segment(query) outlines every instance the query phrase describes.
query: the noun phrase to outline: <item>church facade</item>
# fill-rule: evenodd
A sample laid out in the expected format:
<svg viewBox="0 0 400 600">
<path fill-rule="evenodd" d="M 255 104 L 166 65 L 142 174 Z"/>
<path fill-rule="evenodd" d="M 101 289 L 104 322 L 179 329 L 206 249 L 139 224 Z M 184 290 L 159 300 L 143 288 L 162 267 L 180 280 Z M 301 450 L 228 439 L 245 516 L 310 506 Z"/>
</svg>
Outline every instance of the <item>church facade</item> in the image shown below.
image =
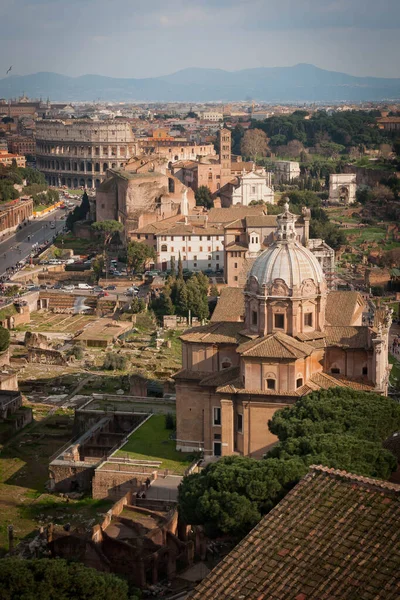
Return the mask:
<svg viewBox="0 0 400 600">
<path fill-rule="evenodd" d="M 268 429 L 268 421 L 276 410 L 295 403 L 297 399 L 316 390 L 340 386 L 387 394 L 390 367 L 388 363 L 388 342 L 391 314 L 383 312 L 374 327 L 362 326 L 363 298 L 356 292 L 329 292 L 323 271 L 315 255 L 298 241 L 296 233 L 296 215 L 292 214 L 287 203 L 284 212 L 278 216 L 277 240 L 256 258 L 249 272 L 245 288 L 227 288 L 223 291 L 212 319 L 208 325 L 187 330 L 181 337 L 183 369 L 175 375 L 177 403 L 177 448 L 186 451 L 202 450 L 205 455 L 227 455 L 236 454 L 261 457 L 277 439 Z"/>
</svg>

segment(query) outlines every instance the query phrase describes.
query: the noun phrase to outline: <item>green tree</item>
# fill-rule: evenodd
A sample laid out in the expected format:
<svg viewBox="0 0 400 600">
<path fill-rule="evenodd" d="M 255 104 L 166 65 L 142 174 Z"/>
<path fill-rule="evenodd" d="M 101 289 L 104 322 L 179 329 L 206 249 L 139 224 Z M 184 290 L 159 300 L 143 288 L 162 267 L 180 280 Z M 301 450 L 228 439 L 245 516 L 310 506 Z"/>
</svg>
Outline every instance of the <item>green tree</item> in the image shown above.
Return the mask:
<svg viewBox="0 0 400 600">
<path fill-rule="evenodd" d="M 137 273 L 141 273 L 145 270 L 147 262 L 156 260 L 156 253 L 153 247 L 151 247 L 144 243 L 135 241 L 129 241 L 126 250 L 127 262 L 128 268 Z"/>
<path fill-rule="evenodd" d="M 68 563 L 61 559 L 42 559 L 24 560 L 17 558 L 5 558 L 0 560 L 0 597 L 5 600 L 32 600 L 36 599 L 47 600 L 129 600 L 128 585 L 125 581 L 114 575 L 100 572 L 94 569 L 88 568 L 77 562 Z"/>
<path fill-rule="evenodd" d="M 80 209 L 82 220 L 86 220 L 90 210 L 90 206 L 88 194 L 87 194 L 86 190 L 85 190 L 82 196 L 81 204 L 80 205 Z"/>
<path fill-rule="evenodd" d="M 296 458 L 284 461 L 279 459 L 257 460 L 244 457 L 231 456 L 222 458 L 216 463 L 209 465 L 199 473 L 185 477 L 179 487 L 178 500 L 178 507 L 181 518 L 188 524 L 202 524 L 208 536 L 215 536 L 225 534 L 242 537 L 274 506 L 275 506 L 308 470 L 302 461 Z"/>
<path fill-rule="evenodd" d="M 321 464 L 333 468 L 343 470 L 365 476 L 388 479 L 397 466 L 396 458 L 392 453 L 384 449 L 380 443 L 358 438 L 348 434 L 325 433 L 311 436 L 290 438 L 274 447 L 267 455 L 268 458 L 279 458 L 284 460 L 297 456 L 301 458 L 307 466 L 314 464 Z"/>
<path fill-rule="evenodd" d="M 400 430 L 400 405 L 390 398 L 376 394 L 356 391 L 351 389 L 338 387 L 313 393 L 297 400 L 295 405 L 276 412 L 268 424 L 270 431 L 276 435 L 281 442 L 290 438 L 307 437 L 328 433 L 345 434 L 374 442 L 381 442 L 394 432 Z"/>
<path fill-rule="evenodd" d="M 112 220 L 103 220 L 105 221 L 96 222 L 92 224 L 92 228 L 99 233 L 102 239 L 103 245 L 103 256 L 104 264 L 106 268 L 106 274 L 108 271 L 107 266 L 106 253 L 107 247 L 111 242 L 114 236 L 119 233 L 123 230 L 123 224 L 118 221 Z"/>
<path fill-rule="evenodd" d="M 210 189 L 207 186 L 203 185 L 198 188 L 195 193 L 196 205 L 201 206 L 203 206 L 207 208 L 212 208 L 213 204 L 213 202 Z"/>
<path fill-rule="evenodd" d="M 183 279 L 183 267 L 181 254 L 179 251 L 178 261 L 177 278 L 179 279 Z"/>
<path fill-rule="evenodd" d="M 171 276 L 174 277 L 176 276 L 176 264 L 175 257 L 173 256 L 171 256 Z"/>
<path fill-rule="evenodd" d="M 9 348 L 10 338 L 10 334 L 9 330 L 1 326 L 0 327 L 0 352 L 3 352 Z"/>
</svg>

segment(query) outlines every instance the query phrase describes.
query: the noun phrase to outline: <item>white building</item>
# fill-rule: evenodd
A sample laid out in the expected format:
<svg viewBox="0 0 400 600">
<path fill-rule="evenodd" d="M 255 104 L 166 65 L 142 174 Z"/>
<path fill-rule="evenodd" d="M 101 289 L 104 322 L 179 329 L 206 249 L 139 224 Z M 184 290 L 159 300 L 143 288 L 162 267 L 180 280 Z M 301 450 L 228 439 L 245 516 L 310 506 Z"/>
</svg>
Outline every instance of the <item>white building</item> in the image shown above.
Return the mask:
<svg viewBox="0 0 400 600">
<path fill-rule="evenodd" d="M 275 184 L 285 183 L 289 183 L 300 176 L 300 166 L 298 162 L 294 161 L 275 161 Z"/>
<path fill-rule="evenodd" d="M 223 114 L 222 112 L 212 111 L 205 111 L 207 112 L 203 112 L 201 116 L 203 120 L 211 121 L 212 122 L 216 122 L 223 121 Z"/>
<path fill-rule="evenodd" d="M 157 244 L 157 268 L 165 271 L 171 269 L 171 258 L 174 257 L 176 266 L 180 255 L 183 263 L 183 268 L 191 271 L 220 270 L 224 268 L 224 250 L 223 246 L 224 232 L 222 228 L 205 223 L 204 226 L 187 223 L 178 223 L 168 229 L 156 234 Z"/>
<path fill-rule="evenodd" d="M 329 181 L 329 202 L 332 203 L 348 205 L 354 203 L 356 199 L 356 174 L 341 173 L 343 174 L 331 174 Z"/>
<path fill-rule="evenodd" d="M 238 186 L 233 188 L 232 195 L 232 205 L 240 204 L 246 206 L 247 206 L 253 201 L 262 201 L 266 203 L 273 204 L 274 202 L 274 193 L 271 182 L 271 173 L 267 172 L 264 169 L 258 173 L 254 170 L 248 173 L 244 171 L 240 177 L 238 177 Z"/>
</svg>

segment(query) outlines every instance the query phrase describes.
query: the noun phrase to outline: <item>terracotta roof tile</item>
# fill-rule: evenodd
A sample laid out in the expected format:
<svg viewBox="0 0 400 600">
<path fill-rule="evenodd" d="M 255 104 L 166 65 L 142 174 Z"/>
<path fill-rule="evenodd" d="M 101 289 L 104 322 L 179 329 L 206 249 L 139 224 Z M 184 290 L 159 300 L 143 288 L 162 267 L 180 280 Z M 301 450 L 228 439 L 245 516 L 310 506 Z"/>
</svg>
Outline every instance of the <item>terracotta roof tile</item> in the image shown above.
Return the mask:
<svg viewBox="0 0 400 600">
<path fill-rule="evenodd" d="M 211 323 L 207 325 L 192 328 L 184 332 L 180 337 L 180 339 L 187 342 L 200 343 L 216 343 L 235 344 L 240 343 L 246 340 L 246 337 L 241 335 L 240 333 L 243 328 L 243 323 L 237 322 L 223 322 L 221 323 Z"/>
<path fill-rule="evenodd" d="M 221 293 L 218 299 L 216 307 L 211 318 L 211 322 L 243 322 L 245 309 L 244 308 L 244 296 L 242 288 L 235 288 L 227 287 L 221 289 Z"/>
<path fill-rule="evenodd" d="M 369 339 L 368 327 L 364 326 L 327 326 L 325 330 L 326 336 L 326 346 L 336 346 L 352 348 L 367 348 L 370 346 Z"/>
<path fill-rule="evenodd" d="M 209 223 L 229 223 L 237 219 L 241 219 L 247 216 L 256 215 L 260 215 L 264 214 L 264 207 L 260 205 L 261 206 L 234 206 L 227 208 L 211 208 L 208 214 L 209 219 Z"/>
<path fill-rule="evenodd" d="M 310 345 L 304 342 L 299 341 L 294 338 L 283 333 L 278 332 L 270 335 L 243 343 L 237 350 L 238 353 L 246 357 L 286 358 L 292 359 L 301 358 L 309 355 L 313 352 L 314 348 Z"/>
<path fill-rule="evenodd" d="M 362 297 L 358 292 L 344 291 L 332 291 L 327 295 L 326 312 L 326 320 L 328 324 L 338 326 L 346 326 L 351 325 L 355 322 L 355 318 L 361 313 L 364 306 L 364 301 Z"/>
<path fill-rule="evenodd" d="M 207 375 L 205 378 L 201 380 L 200 385 L 203 386 L 213 386 L 215 387 L 225 385 L 233 381 L 237 380 L 240 373 L 240 367 L 232 367 Z"/>
<path fill-rule="evenodd" d="M 354 600 L 398 600 L 400 587 L 400 486 L 314 465 L 308 473 L 286 496 L 217 566 L 189 596 L 187 600 L 258 600 Z"/>
</svg>

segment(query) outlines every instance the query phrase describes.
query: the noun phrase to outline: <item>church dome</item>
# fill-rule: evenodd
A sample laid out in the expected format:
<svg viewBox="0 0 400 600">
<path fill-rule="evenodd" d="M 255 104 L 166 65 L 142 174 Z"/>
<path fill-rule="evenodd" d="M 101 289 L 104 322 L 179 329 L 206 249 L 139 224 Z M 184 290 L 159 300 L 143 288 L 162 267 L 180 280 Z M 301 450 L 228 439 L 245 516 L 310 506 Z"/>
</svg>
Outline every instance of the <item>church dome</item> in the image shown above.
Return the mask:
<svg viewBox="0 0 400 600">
<path fill-rule="evenodd" d="M 272 286 L 277 279 L 285 283 L 289 291 L 300 287 L 307 281 L 312 280 L 317 287 L 326 281 L 321 266 L 314 254 L 296 240 L 295 222 L 298 216 L 289 212 L 289 207 L 286 203 L 284 213 L 278 216 L 278 240 L 256 258 L 249 275 L 249 284 L 256 279 L 259 288 Z"/>
</svg>

